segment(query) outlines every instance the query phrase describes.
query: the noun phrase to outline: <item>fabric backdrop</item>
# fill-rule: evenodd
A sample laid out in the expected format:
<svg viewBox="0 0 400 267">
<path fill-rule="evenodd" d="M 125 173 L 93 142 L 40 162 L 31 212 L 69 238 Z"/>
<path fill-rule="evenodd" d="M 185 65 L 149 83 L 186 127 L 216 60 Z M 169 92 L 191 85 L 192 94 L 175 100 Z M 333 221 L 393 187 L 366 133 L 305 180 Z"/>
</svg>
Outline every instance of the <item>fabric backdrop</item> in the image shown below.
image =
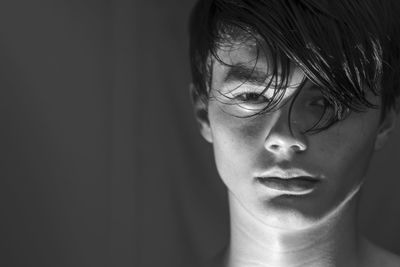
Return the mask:
<svg viewBox="0 0 400 267">
<path fill-rule="evenodd" d="M 0 6 L 1 70 L 0 74 L 1 142 L 0 148 L 1 202 L 1 266 L 132 266 L 136 267 L 181 266 L 211 256 L 227 243 L 229 230 L 226 192 L 217 174 L 211 148 L 200 136 L 192 112 L 188 90 L 190 79 L 187 51 L 187 19 L 194 0 L 153 1 L 149 0 L 36 0 L 2 0 Z M 386 248 L 400 254 L 400 193 L 400 176 L 398 172 L 400 149 L 400 130 L 398 126 L 390 142 L 373 160 L 364 189 L 360 217 L 360 227 L 369 238 Z"/>
</svg>

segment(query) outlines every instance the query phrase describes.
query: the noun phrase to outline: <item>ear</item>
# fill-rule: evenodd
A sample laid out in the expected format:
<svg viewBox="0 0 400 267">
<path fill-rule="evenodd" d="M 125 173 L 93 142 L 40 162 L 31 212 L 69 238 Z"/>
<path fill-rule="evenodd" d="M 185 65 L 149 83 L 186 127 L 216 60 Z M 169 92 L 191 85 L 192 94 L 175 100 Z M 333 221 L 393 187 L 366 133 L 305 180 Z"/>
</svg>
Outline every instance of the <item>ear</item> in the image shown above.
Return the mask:
<svg viewBox="0 0 400 267">
<path fill-rule="evenodd" d="M 212 132 L 210 126 L 208 115 L 208 105 L 202 100 L 195 87 L 193 83 L 191 83 L 189 87 L 190 94 L 194 111 L 194 114 L 199 126 L 201 135 L 202 135 L 204 139 L 210 143 L 212 143 Z"/>
<path fill-rule="evenodd" d="M 390 134 L 393 130 L 395 128 L 396 122 L 399 112 L 399 107 L 400 106 L 396 105 L 397 106 L 396 108 L 392 108 L 386 112 L 385 116 L 382 120 L 380 124 L 378 134 L 375 141 L 375 150 L 380 150 L 385 144 L 389 138 Z"/>
</svg>

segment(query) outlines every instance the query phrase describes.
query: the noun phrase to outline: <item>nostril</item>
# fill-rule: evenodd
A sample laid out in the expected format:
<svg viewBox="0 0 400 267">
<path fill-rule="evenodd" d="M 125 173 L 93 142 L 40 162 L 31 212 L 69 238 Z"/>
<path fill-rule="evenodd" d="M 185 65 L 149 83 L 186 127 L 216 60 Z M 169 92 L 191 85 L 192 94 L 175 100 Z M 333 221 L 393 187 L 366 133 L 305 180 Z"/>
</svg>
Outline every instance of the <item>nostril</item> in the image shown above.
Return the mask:
<svg viewBox="0 0 400 267">
<path fill-rule="evenodd" d="M 270 145 L 270 149 L 274 150 L 278 150 L 279 148 L 279 146 L 275 144 L 271 144 L 273 145 Z"/>
<path fill-rule="evenodd" d="M 276 144 L 271 144 L 268 146 L 268 150 L 269 150 L 272 152 L 277 153 L 281 151 L 291 150 L 294 152 L 301 152 L 305 150 L 307 150 L 306 149 L 305 145 L 301 144 L 295 144 L 288 146 Z"/>
<path fill-rule="evenodd" d="M 293 150 L 297 152 L 299 151 L 303 151 L 304 149 L 299 145 L 296 145 L 292 146 Z"/>
<path fill-rule="evenodd" d="M 306 146 L 305 140 L 303 141 L 298 138 L 291 136 L 285 136 L 281 134 L 272 134 L 274 135 L 269 135 L 266 139 L 264 143 L 264 148 L 275 154 L 279 153 L 283 153 L 283 154 L 295 152 L 298 153 L 305 151 L 307 148 L 307 144 Z"/>
<path fill-rule="evenodd" d="M 307 149 L 307 145 L 304 143 L 300 142 L 295 145 L 294 146 L 294 150 L 297 152 L 305 151 Z"/>
</svg>

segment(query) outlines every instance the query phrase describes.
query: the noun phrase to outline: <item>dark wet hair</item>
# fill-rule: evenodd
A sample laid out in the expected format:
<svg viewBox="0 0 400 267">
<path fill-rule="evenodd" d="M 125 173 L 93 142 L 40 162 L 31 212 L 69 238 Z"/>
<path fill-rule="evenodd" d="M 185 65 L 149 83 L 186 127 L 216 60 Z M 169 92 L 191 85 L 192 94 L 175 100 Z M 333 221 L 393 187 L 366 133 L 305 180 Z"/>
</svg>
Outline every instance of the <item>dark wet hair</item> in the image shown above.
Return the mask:
<svg viewBox="0 0 400 267">
<path fill-rule="evenodd" d="M 273 56 L 268 64 L 273 68 L 273 80 L 278 81 L 278 61 L 280 65 L 279 82 L 272 99 L 261 112 L 267 112 L 276 107 L 285 91 L 293 63 L 302 69 L 308 80 L 318 85 L 323 95 L 334 109 L 329 118 L 321 125 L 320 121 L 305 132 L 321 131 L 328 128 L 348 115 L 349 111 L 361 112 L 368 108 L 380 108 L 366 99 L 366 93 L 368 89 L 375 95 L 381 95 L 382 119 L 388 110 L 395 107 L 400 85 L 400 27 L 399 18 L 400 10 L 398 0 L 201 0 L 194 6 L 190 19 L 190 59 L 193 83 L 197 93 L 205 102 L 209 100 L 209 91 L 212 77 L 211 73 L 213 62 L 217 59 L 221 64 L 229 65 L 218 57 L 217 50 L 228 43 L 253 39 L 257 44 L 257 48 Z"/>
</svg>

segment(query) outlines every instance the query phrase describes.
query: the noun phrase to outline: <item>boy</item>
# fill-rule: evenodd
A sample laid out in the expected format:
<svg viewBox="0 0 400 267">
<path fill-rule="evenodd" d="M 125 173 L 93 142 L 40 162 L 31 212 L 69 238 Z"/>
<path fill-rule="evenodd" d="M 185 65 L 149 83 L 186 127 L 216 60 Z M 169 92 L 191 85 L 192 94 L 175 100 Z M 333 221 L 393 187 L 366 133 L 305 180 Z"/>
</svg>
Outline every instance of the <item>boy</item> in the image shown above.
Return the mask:
<svg viewBox="0 0 400 267">
<path fill-rule="evenodd" d="M 202 136 L 213 145 L 217 169 L 228 190 L 231 226 L 230 244 L 216 261 L 217 266 L 241 267 L 250 266 L 321 266 L 325 267 L 378 266 L 400 266 L 400 257 L 373 244 L 359 233 L 356 223 L 359 194 L 372 154 L 383 146 L 395 124 L 398 111 L 400 48 L 398 15 L 400 10 L 396 0 L 334 0 L 200 0 L 194 8 L 190 23 L 190 52 L 193 82 L 190 88 L 196 116 Z"/>
</svg>

